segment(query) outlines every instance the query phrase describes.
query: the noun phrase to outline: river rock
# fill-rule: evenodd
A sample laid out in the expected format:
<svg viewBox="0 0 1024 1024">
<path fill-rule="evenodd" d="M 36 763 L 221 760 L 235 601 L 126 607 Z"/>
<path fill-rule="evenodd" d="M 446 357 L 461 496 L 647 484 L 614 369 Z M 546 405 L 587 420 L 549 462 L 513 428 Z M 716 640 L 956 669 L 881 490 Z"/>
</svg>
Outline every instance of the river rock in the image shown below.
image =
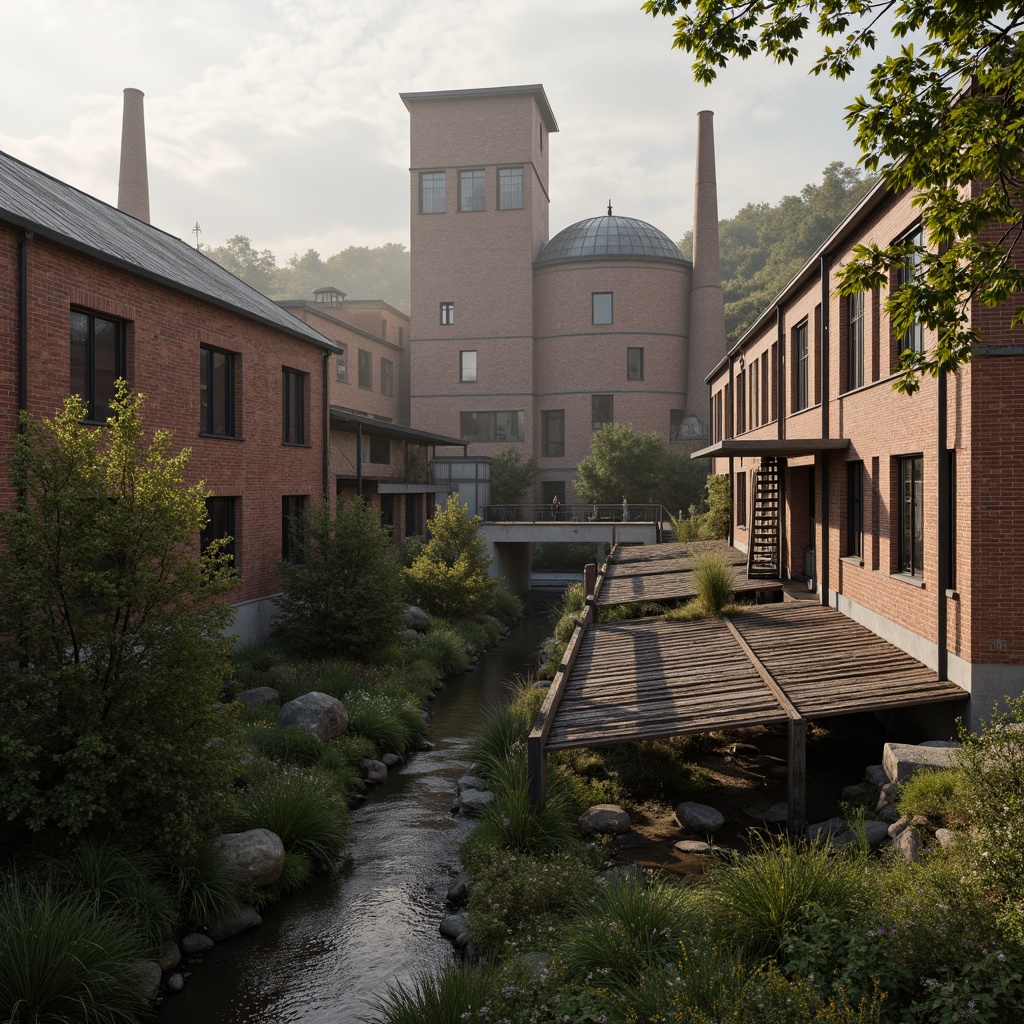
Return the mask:
<svg viewBox="0 0 1024 1024">
<path fill-rule="evenodd" d="M 165 984 L 168 991 L 175 994 L 182 991 L 185 983 L 184 978 L 181 973 L 175 972 L 168 976 Z"/>
<path fill-rule="evenodd" d="M 327 694 L 316 691 L 311 691 L 283 705 L 277 714 L 277 724 L 281 726 L 294 726 L 303 730 L 322 742 L 344 734 L 348 726 L 348 714 L 342 702 Z"/>
<path fill-rule="evenodd" d="M 841 791 L 840 796 L 840 800 L 846 802 L 857 801 L 873 794 L 874 790 L 873 786 L 866 782 L 861 782 L 844 787 Z"/>
<path fill-rule="evenodd" d="M 397 754 L 389 752 L 382 755 L 380 759 L 386 767 L 390 768 L 403 763 L 403 758 Z"/>
<path fill-rule="evenodd" d="M 446 898 L 446 902 L 453 907 L 464 905 L 468 901 L 469 890 L 471 883 L 471 877 L 468 871 L 461 871 L 453 880 L 447 891 Z"/>
<path fill-rule="evenodd" d="M 693 841 L 685 840 L 674 843 L 674 849 L 678 852 L 684 854 L 707 856 L 712 856 L 714 853 L 714 847 L 709 843 L 701 841 Z"/>
<path fill-rule="evenodd" d="M 865 838 L 870 848 L 874 849 L 880 845 L 889 837 L 888 824 L 884 822 L 875 820 L 865 820 L 863 824 Z"/>
<path fill-rule="evenodd" d="M 911 819 L 906 816 L 901 816 L 895 821 L 889 824 L 887 830 L 888 836 L 894 840 L 907 828 L 911 825 Z"/>
<path fill-rule="evenodd" d="M 826 843 L 831 841 L 833 836 L 837 837 L 848 830 L 844 819 L 837 816 L 805 827 L 805 835 L 810 843 Z"/>
<path fill-rule="evenodd" d="M 468 775 L 464 775 L 456 782 L 456 795 L 461 795 L 464 790 L 486 790 L 487 786 L 486 781 L 476 776 Z"/>
<path fill-rule="evenodd" d="M 764 821 L 774 824 L 780 824 L 788 822 L 789 808 L 787 801 L 782 801 L 772 805 L 768 809 L 764 816 Z"/>
<path fill-rule="evenodd" d="M 470 934 L 468 930 L 463 930 L 458 934 L 454 940 L 454 943 L 457 948 L 465 950 L 470 944 Z"/>
<path fill-rule="evenodd" d="M 367 758 L 359 760 L 359 767 L 368 782 L 376 784 L 382 784 L 387 780 L 388 774 L 388 767 L 383 761 Z"/>
<path fill-rule="evenodd" d="M 238 692 L 234 699 L 248 707 L 255 707 L 280 703 L 280 695 L 278 691 L 270 687 L 259 687 Z"/>
<path fill-rule="evenodd" d="M 924 848 L 924 842 L 915 827 L 911 826 L 905 829 L 894 839 L 893 846 L 901 858 L 908 863 L 912 863 L 918 861 Z"/>
<path fill-rule="evenodd" d="M 236 910 L 211 921 L 208 926 L 208 935 L 216 942 L 232 937 L 262 925 L 262 919 L 253 907 L 244 904 Z"/>
<path fill-rule="evenodd" d="M 181 951 L 176 943 L 172 940 L 168 939 L 162 945 L 160 954 L 156 961 L 164 972 L 178 965 L 181 959 Z"/>
<path fill-rule="evenodd" d="M 621 807 L 613 804 L 600 804 L 589 807 L 579 819 L 579 825 L 582 832 L 587 835 L 620 835 L 629 831 L 631 826 L 630 817 Z"/>
<path fill-rule="evenodd" d="M 954 832 L 946 828 L 940 828 L 935 831 L 935 836 L 941 848 L 945 849 L 953 846 L 956 842 L 956 836 Z"/>
<path fill-rule="evenodd" d="M 418 606 L 411 605 L 406 607 L 402 615 L 401 621 L 404 626 L 410 629 L 420 632 L 426 631 L 429 627 L 431 620 L 430 615 Z"/>
<path fill-rule="evenodd" d="M 399 631 L 399 641 L 402 643 L 409 644 L 416 643 L 418 640 L 420 635 L 416 630 L 409 628 Z"/>
<path fill-rule="evenodd" d="M 687 801 L 675 806 L 675 816 L 680 826 L 686 830 L 701 833 L 711 834 L 719 830 L 725 824 L 725 818 L 718 810 L 712 807 L 691 801 Z"/>
<path fill-rule="evenodd" d="M 878 764 L 868 766 L 865 770 L 865 780 L 873 786 L 880 787 L 889 781 L 884 765 Z"/>
<path fill-rule="evenodd" d="M 458 913 L 449 916 L 443 919 L 439 927 L 440 934 L 449 940 L 453 941 L 466 930 L 467 922 L 467 915 L 464 913 Z"/>
<path fill-rule="evenodd" d="M 265 886 L 277 881 L 281 877 L 285 860 L 285 849 L 279 836 L 266 829 L 255 829 L 244 832 L 220 834 L 213 842 L 225 861 L 225 871 L 232 880 L 255 887 Z"/>
<path fill-rule="evenodd" d="M 192 932 L 183 937 L 181 944 L 182 951 L 187 955 L 197 955 L 205 953 L 212 949 L 215 945 L 214 940 L 207 935 L 196 932 Z"/>
<path fill-rule="evenodd" d="M 458 798 L 456 802 L 461 813 L 467 816 L 478 816 L 482 814 L 487 805 L 491 804 L 494 799 L 494 793 L 488 790 L 479 790 L 473 789 L 464 791 Z"/>
<path fill-rule="evenodd" d="M 158 997 L 163 973 L 159 964 L 154 961 L 139 961 L 139 968 L 143 992 L 147 999 L 154 999 Z"/>
</svg>

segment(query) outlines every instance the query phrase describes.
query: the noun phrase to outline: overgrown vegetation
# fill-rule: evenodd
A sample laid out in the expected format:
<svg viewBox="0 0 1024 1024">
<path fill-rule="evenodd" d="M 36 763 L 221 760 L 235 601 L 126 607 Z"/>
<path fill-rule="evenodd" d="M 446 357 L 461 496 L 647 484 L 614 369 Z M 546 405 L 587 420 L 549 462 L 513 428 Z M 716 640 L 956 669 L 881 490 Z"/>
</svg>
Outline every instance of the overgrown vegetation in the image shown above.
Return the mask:
<svg viewBox="0 0 1024 1024">
<path fill-rule="evenodd" d="M 705 496 L 701 504 L 690 504 L 686 518 L 681 514 L 677 517 L 669 516 L 678 541 L 721 539 L 727 538 L 731 514 L 731 493 L 729 477 L 724 475 L 709 475 L 705 487 Z"/>
<path fill-rule="evenodd" d="M 491 504 L 496 505 L 521 505 L 526 501 L 540 473 L 539 465 L 535 457 L 524 459 L 518 449 L 509 447 L 493 458 L 491 465 Z"/>
</svg>

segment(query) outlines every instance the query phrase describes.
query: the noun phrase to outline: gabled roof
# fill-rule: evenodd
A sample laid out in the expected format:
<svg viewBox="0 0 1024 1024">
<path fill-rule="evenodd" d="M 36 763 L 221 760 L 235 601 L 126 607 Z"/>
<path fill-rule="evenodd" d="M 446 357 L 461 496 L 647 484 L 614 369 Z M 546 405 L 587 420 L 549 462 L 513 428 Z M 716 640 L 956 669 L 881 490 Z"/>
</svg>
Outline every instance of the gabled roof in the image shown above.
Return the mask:
<svg viewBox="0 0 1024 1024">
<path fill-rule="evenodd" d="M 190 245 L 0 151 L 0 220 L 110 265 L 174 289 L 329 350 L 336 348 L 329 340 Z"/>
</svg>

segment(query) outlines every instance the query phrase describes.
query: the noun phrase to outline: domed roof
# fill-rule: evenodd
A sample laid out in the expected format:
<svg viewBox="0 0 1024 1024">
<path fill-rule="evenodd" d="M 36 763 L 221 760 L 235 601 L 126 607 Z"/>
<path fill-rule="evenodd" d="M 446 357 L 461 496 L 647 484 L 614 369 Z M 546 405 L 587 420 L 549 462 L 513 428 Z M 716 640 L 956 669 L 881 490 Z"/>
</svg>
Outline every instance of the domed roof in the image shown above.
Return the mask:
<svg viewBox="0 0 1024 1024">
<path fill-rule="evenodd" d="M 685 262 L 678 248 L 667 235 L 647 222 L 609 214 L 580 221 L 562 230 L 546 244 L 536 261 L 536 265 L 564 261 L 584 259 L 635 258 L 666 260 L 680 263 Z"/>
</svg>

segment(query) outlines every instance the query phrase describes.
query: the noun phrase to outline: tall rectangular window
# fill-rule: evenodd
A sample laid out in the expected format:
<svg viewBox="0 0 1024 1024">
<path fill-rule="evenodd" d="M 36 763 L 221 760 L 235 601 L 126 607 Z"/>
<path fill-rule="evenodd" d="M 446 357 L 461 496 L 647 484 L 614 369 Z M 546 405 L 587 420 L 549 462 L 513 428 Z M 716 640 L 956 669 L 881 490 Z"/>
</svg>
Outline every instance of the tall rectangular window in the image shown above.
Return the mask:
<svg viewBox="0 0 1024 1024">
<path fill-rule="evenodd" d="M 372 389 L 373 384 L 372 379 L 372 354 L 369 350 L 358 349 L 358 384 L 359 388 Z"/>
<path fill-rule="evenodd" d="M 387 396 L 393 396 L 394 392 L 394 366 L 393 361 L 382 357 L 380 361 L 381 393 Z"/>
<path fill-rule="evenodd" d="M 846 556 L 863 557 L 863 527 L 864 523 L 863 506 L 863 461 L 847 462 L 847 489 L 846 500 L 847 511 Z"/>
<path fill-rule="evenodd" d="M 303 531 L 303 519 L 306 503 L 306 496 L 298 495 L 284 495 L 282 499 L 282 560 L 298 564 L 302 557 Z"/>
<path fill-rule="evenodd" d="M 236 497 L 210 497 L 206 499 L 207 522 L 200 536 L 201 551 L 205 551 L 214 540 L 228 540 L 221 550 L 230 557 L 234 564 L 236 556 Z"/>
<path fill-rule="evenodd" d="M 523 168 L 519 167 L 498 169 L 498 208 L 503 210 L 512 209 L 522 209 L 524 204 L 523 197 Z"/>
<path fill-rule="evenodd" d="M 948 481 L 948 546 L 947 550 L 948 570 L 948 585 L 951 590 L 956 588 L 956 544 L 957 520 L 956 449 L 947 449 Z"/>
<path fill-rule="evenodd" d="M 450 325 L 454 324 L 454 302 L 448 301 L 440 302 L 440 325 Z"/>
<path fill-rule="evenodd" d="M 614 421 L 614 396 L 610 394 L 594 394 L 592 398 L 592 430 L 599 430 Z"/>
<path fill-rule="evenodd" d="M 485 210 L 486 203 L 485 170 L 459 171 L 459 212 L 479 212 Z"/>
<path fill-rule="evenodd" d="M 381 321 L 381 329 L 380 336 L 382 340 L 387 340 L 387 322 L 384 318 Z"/>
<path fill-rule="evenodd" d="M 923 480 L 923 456 L 917 455 L 899 458 L 899 477 L 900 493 L 899 572 L 916 577 L 923 576 L 923 527 L 924 505 Z"/>
<path fill-rule="evenodd" d="M 348 374 L 347 347 L 341 346 L 342 350 L 337 354 L 335 363 L 336 369 L 336 380 L 340 382 L 348 382 Z"/>
<path fill-rule="evenodd" d="M 306 443 L 305 420 L 305 399 L 307 374 L 286 368 L 282 372 L 283 403 L 282 407 L 283 443 L 301 445 Z"/>
<path fill-rule="evenodd" d="M 460 352 L 460 382 L 477 382 L 477 350 L 464 350 Z"/>
<path fill-rule="evenodd" d="M 565 417 L 564 410 L 546 410 L 542 412 L 542 456 L 547 457 L 560 457 L 565 455 Z"/>
<path fill-rule="evenodd" d="M 749 385 L 750 393 L 750 425 L 752 429 L 759 425 L 760 397 L 759 363 L 756 358 L 752 360 L 749 370 L 750 383 Z"/>
<path fill-rule="evenodd" d="M 200 434 L 231 437 L 236 435 L 235 422 L 234 354 L 205 346 L 200 346 Z"/>
<path fill-rule="evenodd" d="M 767 423 L 774 418 L 769 416 L 770 400 L 774 398 L 774 384 L 775 380 L 774 365 L 776 346 L 774 345 L 770 349 L 772 368 L 771 373 L 769 369 L 769 352 L 762 353 L 761 360 L 761 423 Z"/>
<path fill-rule="evenodd" d="M 613 293 L 609 292 L 603 292 L 599 293 L 592 293 L 592 323 L 596 325 L 609 325 L 613 323 Z"/>
<path fill-rule="evenodd" d="M 115 396 L 115 381 L 126 376 L 125 331 L 123 322 L 72 309 L 70 313 L 70 392 L 82 396 L 87 406 L 86 421 L 105 422 L 110 414 L 110 405 Z"/>
<path fill-rule="evenodd" d="M 846 392 L 864 386 L 865 292 L 860 292 L 847 296 L 846 305 L 847 320 L 846 329 L 847 346 L 846 355 Z"/>
<path fill-rule="evenodd" d="M 903 239 L 904 243 L 913 247 L 897 272 L 897 278 L 896 285 L 898 289 L 909 283 L 920 272 L 921 258 L 920 248 L 923 244 L 923 236 L 921 228 L 917 228 Z M 899 351 L 908 350 L 917 353 L 924 353 L 924 332 L 923 325 L 915 321 L 903 335 Z"/>
<path fill-rule="evenodd" d="M 735 479 L 736 483 L 736 525 L 740 527 L 745 527 L 747 522 L 747 507 L 746 492 L 747 474 L 742 471 L 736 473 Z"/>
<path fill-rule="evenodd" d="M 799 411 L 809 407 L 810 362 L 809 357 L 808 330 L 808 322 L 805 320 L 795 327 L 793 333 L 793 357 L 795 378 L 794 385 L 794 411 Z"/>
<path fill-rule="evenodd" d="M 424 214 L 445 213 L 446 171 L 426 172 L 420 174 L 420 212 Z"/>
<path fill-rule="evenodd" d="M 736 377 L 737 415 L 736 432 L 741 433 L 745 432 L 747 428 L 746 421 L 746 376 L 745 372 L 741 372 Z"/>
<path fill-rule="evenodd" d="M 627 350 L 627 380 L 644 380 L 644 349 L 640 347 L 629 347 Z"/>
</svg>

